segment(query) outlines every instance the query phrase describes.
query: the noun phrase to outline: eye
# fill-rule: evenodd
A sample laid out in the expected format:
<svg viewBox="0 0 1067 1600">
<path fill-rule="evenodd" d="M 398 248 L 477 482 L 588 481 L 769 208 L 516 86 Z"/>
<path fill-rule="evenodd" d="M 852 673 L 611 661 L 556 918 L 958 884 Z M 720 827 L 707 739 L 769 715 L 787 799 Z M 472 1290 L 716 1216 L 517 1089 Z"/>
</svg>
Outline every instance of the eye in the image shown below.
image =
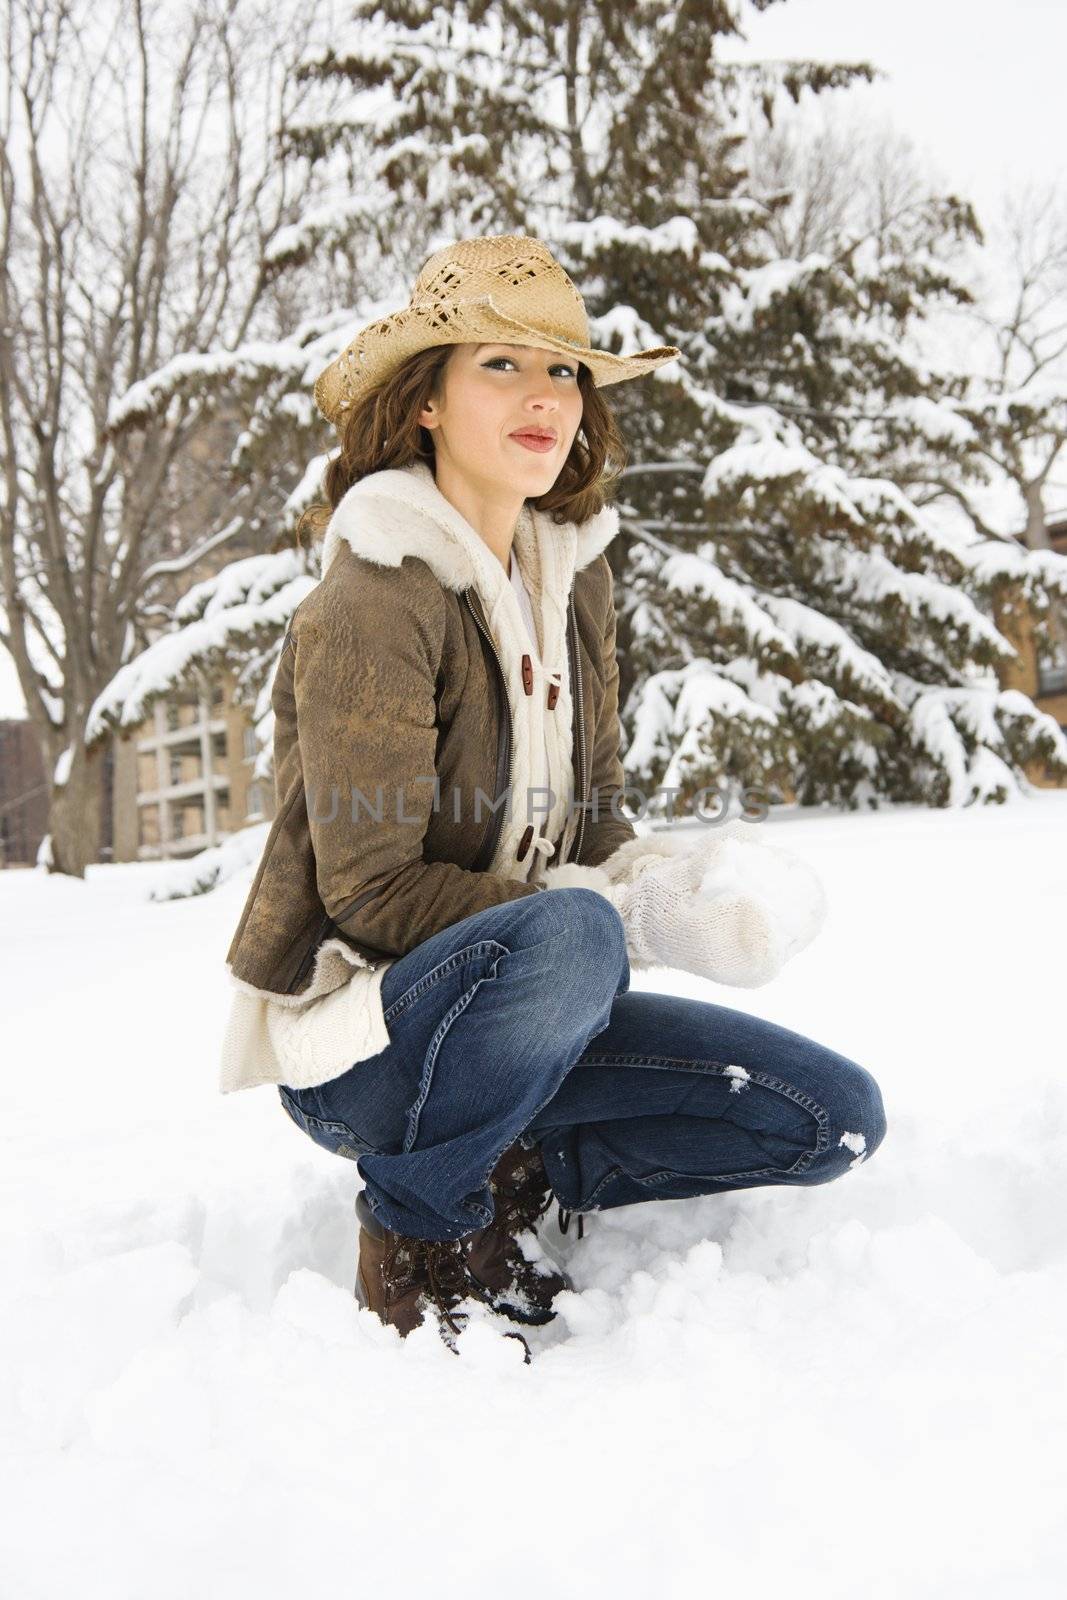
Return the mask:
<svg viewBox="0 0 1067 1600">
<path fill-rule="evenodd" d="M 493 368 L 503 361 L 515 366 L 512 358 L 502 357 L 492 358 L 482 363 L 485 368 Z M 553 363 L 553 370 L 560 368 L 567 372 L 569 376 L 576 377 L 576 371 L 567 363 L 563 362 Z"/>
</svg>

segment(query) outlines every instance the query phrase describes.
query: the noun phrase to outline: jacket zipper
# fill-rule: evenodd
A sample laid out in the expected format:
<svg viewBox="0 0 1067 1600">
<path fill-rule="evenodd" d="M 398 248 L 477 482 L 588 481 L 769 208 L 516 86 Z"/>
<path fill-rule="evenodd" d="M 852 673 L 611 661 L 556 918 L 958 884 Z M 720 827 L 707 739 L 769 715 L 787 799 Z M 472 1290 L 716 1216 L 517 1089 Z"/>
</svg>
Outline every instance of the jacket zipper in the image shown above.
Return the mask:
<svg viewBox="0 0 1067 1600">
<path fill-rule="evenodd" d="M 287 992 L 292 993 L 305 975 L 313 961 L 314 957 L 330 926 L 338 927 L 349 916 L 378 892 L 377 886 L 363 892 L 348 903 L 333 917 L 325 913 L 314 938 Z"/>
<path fill-rule="evenodd" d="M 495 644 L 487 626 L 479 615 L 471 595 L 471 591 L 468 587 L 463 594 L 476 625 L 488 645 L 496 668 L 498 712 L 498 754 L 494 803 L 509 791 L 511 779 L 511 737 L 510 714 L 505 675 Z M 487 871 L 492 860 L 503 824 L 504 812 L 500 808 L 492 811 L 486 825 L 486 831 L 472 870 Z"/>
<path fill-rule="evenodd" d="M 313 939 L 287 991 L 293 993 L 309 969 L 316 953 L 332 920 L 327 912 L 320 922 Z"/>
<path fill-rule="evenodd" d="M 572 703 L 575 708 L 574 714 L 577 720 L 579 769 L 579 791 L 581 798 L 579 820 L 571 850 L 566 859 L 572 863 L 578 860 L 584 836 L 587 800 L 586 789 L 586 774 L 587 770 L 584 725 L 584 712 L 581 683 L 578 633 L 573 592 L 572 588 L 569 604 L 569 616 L 572 642 L 570 656 L 572 691 Z"/>
</svg>

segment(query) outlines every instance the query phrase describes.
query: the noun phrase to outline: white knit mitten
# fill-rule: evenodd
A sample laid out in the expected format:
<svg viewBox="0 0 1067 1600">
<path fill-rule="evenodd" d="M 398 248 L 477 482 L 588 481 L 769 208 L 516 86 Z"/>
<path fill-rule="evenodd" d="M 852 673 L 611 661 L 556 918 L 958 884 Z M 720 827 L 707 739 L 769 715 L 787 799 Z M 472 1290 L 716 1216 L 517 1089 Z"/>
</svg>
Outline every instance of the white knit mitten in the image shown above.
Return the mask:
<svg viewBox="0 0 1067 1600">
<path fill-rule="evenodd" d="M 598 868 L 565 864 L 544 871 L 545 887 L 585 886 L 599 891 L 617 907 L 623 922 L 631 965 L 638 969 L 659 966 L 673 967 L 732 986 L 757 987 L 770 981 L 787 961 L 813 939 L 825 919 L 825 894 L 812 868 L 788 852 L 721 828 L 714 837 L 658 853 L 652 860 L 639 852 L 637 839 L 622 847 L 629 855 L 615 882 L 608 873 L 614 857 Z"/>
<path fill-rule="evenodd" d="M 736 838 L 748 842 L 757 836 L 755 824 L 738 819 L 727 823 L 704 824 L 697 828 L 679 827 L 637 836 L 620 846 L 599 865 L 612 883 L 633 883 L 646 870 L 660 861 L 710 851 L 713 845 L 727 838 Z"/>
<path fill-rule="evenodd" d="M 720 849 L 707 851 L 700 856 L 706 868 L 697 892 L 711 901 L 741 895 L 763 907 L 772 922 L 781 965 L 812 942 L 825 921 L 827 903 L 823 886 L 812 866 L 791 852 L 760 839 L 725 838 Z"/>
</svg>

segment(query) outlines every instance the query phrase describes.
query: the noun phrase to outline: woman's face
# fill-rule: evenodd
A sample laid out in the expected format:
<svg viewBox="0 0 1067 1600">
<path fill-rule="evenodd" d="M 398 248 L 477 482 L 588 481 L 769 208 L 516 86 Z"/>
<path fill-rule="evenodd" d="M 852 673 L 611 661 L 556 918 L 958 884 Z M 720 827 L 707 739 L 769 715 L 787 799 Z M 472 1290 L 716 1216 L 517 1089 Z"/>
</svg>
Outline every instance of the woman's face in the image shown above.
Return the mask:
<svg viewBox="0 0 1067 1600">
<path fill-rule="evenodd" d="M 420 414 L 419 422 L 433 430 L 437 465 L 488 492 L 504 490 L 524 498 L 536 498 L 551 489 L 569 453 L 583 414 L 583 401 L 578 382 L 578 361 L 547 348 L 522 345 L 465 343 L 455 347 L 443 371 L 443 396 Z M 554 436 L 544 451 L 529 448 L 512 435 L 524 429 L 546 431 Z"/>
</svg>

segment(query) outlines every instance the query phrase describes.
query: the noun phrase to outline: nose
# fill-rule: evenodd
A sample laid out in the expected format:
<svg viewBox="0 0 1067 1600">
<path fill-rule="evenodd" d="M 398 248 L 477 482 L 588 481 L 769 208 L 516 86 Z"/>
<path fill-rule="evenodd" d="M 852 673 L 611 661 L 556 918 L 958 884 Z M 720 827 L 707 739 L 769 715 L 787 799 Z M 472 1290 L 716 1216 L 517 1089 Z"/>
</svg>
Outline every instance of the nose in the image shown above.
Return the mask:
<svg viewBox="0 0 1067 1600">
<path fill-rule="evenodd" d="M 559 408 L 559 398 L 550 388 L 549 390 L 531 394 L 526 397 L 539 412 L 554 413 Z"/>
<path fill-rule="evenodd" d="M 533 372 L 527 390 L 526 399 L 546 409 L 557 410 L 560 403 L 560 397 L 555 380 L 548 371 Z"/>
</svg>

